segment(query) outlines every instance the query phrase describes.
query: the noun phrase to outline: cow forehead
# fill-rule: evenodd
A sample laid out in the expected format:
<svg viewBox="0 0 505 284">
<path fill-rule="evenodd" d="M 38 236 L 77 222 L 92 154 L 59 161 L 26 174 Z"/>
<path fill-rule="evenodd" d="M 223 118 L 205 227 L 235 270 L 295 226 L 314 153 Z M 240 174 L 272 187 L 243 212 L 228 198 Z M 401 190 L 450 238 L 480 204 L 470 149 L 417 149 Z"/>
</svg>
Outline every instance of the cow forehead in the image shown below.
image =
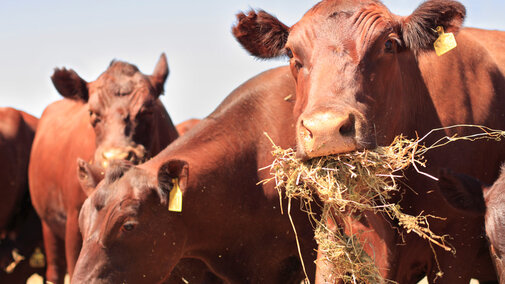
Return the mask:
<svg viewBox="0 0 505 284">
<path fill-rule="evenodd" d="M 142 78 L 135 80 L 137 78 L 129 78 L 119 82 L 110 80 L 105 84 L 99 84 L 91 85 L 89 89 L 90 91 L 89 105 L 91 110 L 99 110 L 103 111 L 106 110 L 115 111 L 118 109 L 122 109 L 122 111 L 131 112 L 137 112 L 145 104 L 153 104 L 155 97 L 150 83 Z"/>
<path fill-rule="evenodd" d="M 125 170 L 121 177 L 113 180 L 108 180 L 108 177 L 100 183 L 98 188 L 93 195 L 92 199 L 93 204 L 98 208 L 110 205 L 116 201 L 120 201 L 128 199 L 141 199 L 145 195 L 144 192 L 156 187 L 156 178 L 145 171 L 136 167 L 134 167 Z"/>
<path fill-rule="evenodd" d="M 392 26 L 394 18 L 388 9 L 379 1 L 370 0 L 366 1 L 352 0 L 330 0 L 320 2 L 305 14 L 302 19 L 291 28 L 288 43 L 298 41 L 303 43 L 308 41 L 314 44 L 314 41 L 323 41 L 329 39 L 334 41 L 345 40 L 351 38 L 355 40 L 362 41 L 369 39 L 369 35 L 377 30 Z"/>
<path fill-rule="evenodd" d="M 92 96 L 96 93 L 102 96 L 116 97 L 129 96 L 137 93 L 140 89 L 146 93 L 152 93 L 153 88 L 148 77 L 141 73 L 136 66 L 125 62 L 117 61 L 113 61 L 107 70 L 98 77 L 100 78 L 88 84 L 90 96 Z"/>
</svg>

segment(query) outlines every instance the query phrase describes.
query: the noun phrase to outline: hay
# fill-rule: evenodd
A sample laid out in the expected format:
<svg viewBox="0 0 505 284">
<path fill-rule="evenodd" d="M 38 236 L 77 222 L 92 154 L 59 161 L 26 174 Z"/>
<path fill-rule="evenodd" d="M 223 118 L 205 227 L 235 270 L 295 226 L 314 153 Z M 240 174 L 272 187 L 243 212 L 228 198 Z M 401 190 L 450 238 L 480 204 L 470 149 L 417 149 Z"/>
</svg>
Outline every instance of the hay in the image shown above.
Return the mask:
<svg viewBox="0 0 505 284">
<path fill-rule="evenodd" d="M 447 251 L 456 252 L 447 241 L 447 235 L 439 235 L 430 230 L 429 218 L 439 218 L 422 212 L 414 216 L 403 212 L 395 195 L 401 194 L 398 179 L 403 177 L 403 171 L 412 165 L 418 173 L 434 178 L 418 169 L 426 165 L 424 154 L 428 151 L 458 140 L 473 141 L 483 139 L 500 141 L 505 136 L 505 132 L 481 126 L 466 125 L 465 124 L 431 130 L 424 138 L 408 139 L 402 136 L 397 136 L 391 145 L 374 149 L 318 158 L 303 162 L 296 158 L 294 149 L 281 149 L 269 138 L 274 146 L 272 153 L 276 160 L 268 167 L 274 177 L 262 182 L 265 183 L 274 180 L 282 202 L 282 191 L 289 200 L 293 198 L 301 200 L 306 210 L 316 223 L 315 238 L 321 251 L 325 252 L 326 261 L 333 265 L 336 277 L 347 283 L 379 283 L 387 281 L 381 277 L 372 257 L 368 256 L 363 248 L 367 245 L 359 242 L 356 234 L 347 235 L 342 229 L 332 230 L 327 229 L 325 219 L 336 217 L 336 221 L 348 218 L 358 218 L 362 212 L 369 212 L 385 215 L 408 233 L 412 233 Z M 445 136 L 428 146 L 423 145 L 426 138 L 434 133 L 462 127 L 478 129 L 478 133 L 466 136 Z M 321 221 L 316 219 L 311 207 L 315 199 L 314 194 L 323 202 Z"/>
</svg>

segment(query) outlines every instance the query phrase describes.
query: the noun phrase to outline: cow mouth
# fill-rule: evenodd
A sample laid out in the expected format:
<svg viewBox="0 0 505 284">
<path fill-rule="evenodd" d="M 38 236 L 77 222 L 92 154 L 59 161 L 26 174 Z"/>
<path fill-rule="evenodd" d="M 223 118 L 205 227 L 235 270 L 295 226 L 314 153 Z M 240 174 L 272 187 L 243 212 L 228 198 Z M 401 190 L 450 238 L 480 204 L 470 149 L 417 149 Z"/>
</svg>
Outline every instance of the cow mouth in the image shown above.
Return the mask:
<svg viewBox="0 0 505 284">
<path fill-rule="evenodd" d="M 148 160 L 149 157 L 143 146 L 139 146 L 135 147 L 129 147 L 125 149 L 114 148 L 107 151 L 102 152 L 101 158 L 102 162 L 100 163 L 103 168 L 108 168 L 111 162 L 115 160 L 121 160 L 128 161 L 135 165 L 140 164 Z"/>
</svg>

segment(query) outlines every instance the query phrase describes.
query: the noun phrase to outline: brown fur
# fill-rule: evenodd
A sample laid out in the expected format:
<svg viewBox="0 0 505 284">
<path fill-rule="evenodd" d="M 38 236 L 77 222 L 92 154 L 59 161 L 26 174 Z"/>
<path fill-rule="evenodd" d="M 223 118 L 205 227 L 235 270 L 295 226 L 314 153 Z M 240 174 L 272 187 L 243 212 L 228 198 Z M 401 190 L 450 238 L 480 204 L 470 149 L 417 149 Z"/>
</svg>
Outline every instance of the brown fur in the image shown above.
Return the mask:
<svg viewBox="0 0 505 284">
<path fill-rule="evenodd" d="M 187 132 L 191 129 L 202 120 L 199 119 L 190 119 L 176 125 L 176 128 L 180 136 L 184 135 Z"/>
<path fill-rule="evenodd" d="M 505 32 L 463 28 L 456 34 L 457 48 L 439 58 L 432 49 L 426 49 L 434 39 L 430 25 L 443 25 L 448 32 L 456 32 L 463 21 L 465 10 L 462 5 L 452 1 L 429 0 L 407 18 L 392 14 L 380 2 L 372 0 L 324 0 L 308 12 L 290 29 L 286 48 L 292 49 L 291 69 L 297 84 L 295 110 L 299 115 L 297 125 L 297 154 L 304 159 L 390 144 L 397 135 L 412 137 L 423 135 L 432 129 L 458 124 L 470 124 L 485 125 L 495 129 L 505 129 L 505 122 L 498 114 L 505 113 L 505 55 Z M 358 236 L 374 245 L 365 249 L 369 255 L 377 255 L 376 264 L 385 278 L 402 283 L 412 283 L 426 273 L 430 282 L 445 283 L 468 283 L 472 277 L 484 281 L 496 279 L 482 234 L 483 220 L 480 216 L 464 217 L 456 210 L 447 206 L 439 191 L 431 191 L 437 184 L 412 170 L 405 173 L 407 177 L 403 196 L 397 200 L 406 213 L 417 215 L 421 212 L 447 218 L 443 221 L 430 219 L 430 229 L 439 234 L 450 234 L 457 252 L 455 256 L 435 247 L 436 259 L 428 242 L 413 234 L 406 235 L 391 228 L 391 222 L 379 216 L 369 214 L 364 218 L 346 223 L 346 230 L 359 231 Z M 433 175 L 442 167 L 448 167 L 474 176 L 488 183 L 497 177 L 499 164 L 505 157 L 505 146 L 501 143 L 472 142 L 452 144 L 427 154 L 428 165 L 427 172 Z M 316 281 L 338 281 L 329 267 L 319 266 Z M 462 128 L 448 131 L 444 135 L 472 135 L 472 130 Z M 438 264 L 444 273 L 442 278 L 437 276 Z M 433 136 L 427 144 L 441 137 Z M 339 11 L 338 16 L 327 18 Z"/>
<path fill-rule="evenodd" d="M 295 240 L 288 217 L 280 213 L 278 194 L 273 183 L 259 184 L 260 180 L 270 177 L 269 172 L 258 170 L 271 163 L 273 158 L 270 153 L 272 145 L 263 133 L 267 132 L 274 141 L 284 147 L 294 146 L 294 119 L 292 115 L 293 103 L 283 99 L 294 92 L 294 82 L 287 67 L 280 67 L 263 73 L 245 83 L 234 91 L 211 115 L 200 122 L 188 133 L 178 139 L 152 160 L 124 172 L 124 176 L 111 184 L 101 183 L 83 206 L 80 217 L 80 226 L 83 233 L 84 243 L 73 278 L 73 283 L 154 283 L 162 281 L 182 257 L 202 259 L 212 271 L 227 283 L 300 283 L 303 276 L 299 262 Z M 314 245 L 312 228 L 305 213 L 299 210 L 297 202 L 292 205 L 292 212 L 306 265 L 311 280 L 314 274 Z M 169 192 L 173 187 L 173 178 L 177 178 L 183 195 L 182 213 L 168 211 Z M 286 202 L 282 204 L 286 213 Z"/>
<path fill-rule="evenodd" d="M 58 91 L 63 97 L 71 99 L 79 100 L 87 102 L 89 97 L 86 80 L 85 82 L 82 78 L 81 79 L 74 70 L 67 70 L 66 68 L 56 69 L 51 77 L 52 82 Z"/>
<path fill-rule="evenodd" d="M 436 1 L 427 1 L 422 4 L 408 17 L 405 20 L 402 33 L 405 46 L 413 50 L 427 50 L 433 48 L 433 44 L 438 37 L 437 31 L 433 31 L 439 26 L 442 26 L 446 32 L 457 33 L 462 25 L 466 15 L 466 9 L 462 4 L 456 1 L 446 0 L 438 0 Z"/>
<path fill-rule="evenodd" d="M 0 201 L 0 283 L 24 283 L 34 273 L 43 273 L 43 268 L 31 268 L 27 259 L 18 264 L 11 274 L 4 273 L 4 269 L 13 261 L 11 250 L 15 249 L 24 257 L 29 258 L 37 246 L 41 247 L 42 233 L 40 221 L 30 201 L 28 186 L 28 171 L 29 155 L 35 133 L 37 127 L 38 119 L 26 113 L 10 108 L 0 108 L 0 163 Z"/>
<path fill-rule="evenodd" d="M 137 163 L 155 155 L 179 136 L 159 98 L 164 81 L 169 71 L 164 53 L 159 60 L 153 75 L 145 75 L 139 72 L 137 67 L 126 62 L 114 61 L 96 81 L 85 83 L 74 71 L 56 70 L 53 79 L 55 86 L 65 99 L 56 102 L 47 107 L 42 115 L 34 141 L 29 168 L 30 190 L 34 206 L 42 220 L 48 268 L 46 274 L 47 280 L 62 284 L 66 263 L 71 276 L 82 242 L 78 226 L 78 213 L 89 192 L 89 184 L 80 184 L 75 169 L 83 169 L 83 163 L 76 164 L 78 159 L 94 162 L 94 167 L 102 167 L 104 161 L 110 161 L 103 154 L 113 151 L 129 154 L 122 157 Z M 101 169 L 98 175 L 94 175 L 96 182 L 103 178 Z M 85 96 L 74 94 L 82 94 L 86 91 L 75 91 L 85 88 L 88 94 L 87 101 Z"/>
<path fill-rule="evenodd" d="M 284 49 L 283 49 L 288 37 L 289 31 L 289 27 L 288 27 L 269 14 L 263 11 L 257 11 L 251 10 L 247 15 L 243 13 L 237 14 L 237 23 L 232 30 L 233 34 L 237 40 L 241 43 L 243 47 L 253 55 L 263 58 L 270 58 L 280 56 L 285 54 Z"/>
<path fill-rule="evenodd" d="M 488 238 L 495 267 L 501 283 L 505 283 L 505 182 L 505 165 L 502 165 L 500 176 L 493 185 L 488 186 L 473 177 L 464 174 L 456 173 L 451 170 L 445 169 L 440 172 L 439 188 L 447 202 L 462 214 L 471 216 L 478 215 L 485 218 L 485 230 Z"/>
</svg>

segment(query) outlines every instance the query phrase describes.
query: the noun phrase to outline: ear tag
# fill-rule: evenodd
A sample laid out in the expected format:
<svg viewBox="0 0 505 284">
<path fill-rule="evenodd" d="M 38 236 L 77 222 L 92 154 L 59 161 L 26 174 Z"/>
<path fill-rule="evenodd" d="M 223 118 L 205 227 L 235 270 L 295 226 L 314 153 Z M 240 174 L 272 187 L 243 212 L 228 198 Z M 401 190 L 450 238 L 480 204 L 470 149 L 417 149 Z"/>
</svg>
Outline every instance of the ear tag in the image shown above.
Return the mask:
<svg viewBox="0 0 505 284">
<path fill-rule="evenodd" d="M 179 178 L 173 178 L 172 181 L 174 185 L 171 191 L 170 190 L 169 201 L 169 205 L 168 209 L 169 211 L 178 212 L 182 212 L 182 192 L 179 186 L 178 179 Z"/>
<path fill-rule="evenodd" d="M 444 32 L 444 28 L 442 26 L 438 26 L 436 29 L 437 34 L 438 32 L 439 38 L 435 41 L 434 46 L 437 56 L 441 56 L 448 52 L 457 47 L 457 43 L 455 37 L 453 33 L 446 33 Z"/>
</svg>

